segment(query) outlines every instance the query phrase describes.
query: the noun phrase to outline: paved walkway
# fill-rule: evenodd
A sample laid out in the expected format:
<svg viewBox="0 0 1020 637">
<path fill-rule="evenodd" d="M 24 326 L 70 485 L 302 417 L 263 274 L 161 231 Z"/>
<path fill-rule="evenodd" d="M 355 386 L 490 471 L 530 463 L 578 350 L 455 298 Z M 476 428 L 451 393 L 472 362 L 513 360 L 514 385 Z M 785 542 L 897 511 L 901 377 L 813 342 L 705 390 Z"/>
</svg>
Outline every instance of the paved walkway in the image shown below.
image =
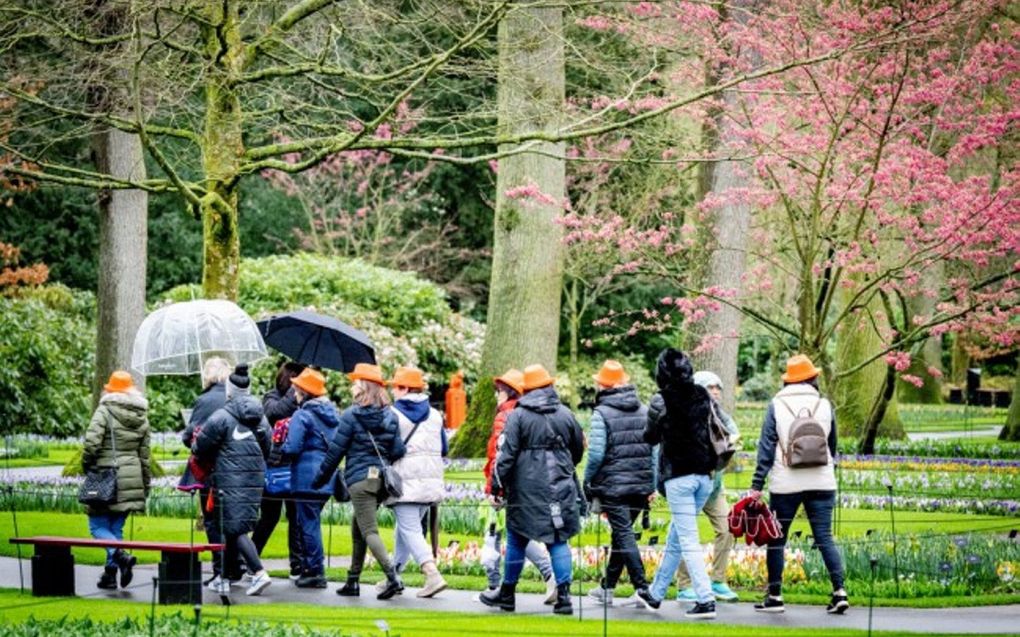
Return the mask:
<svg viewBox="0 0 1020 637">
<path fill-rule="evenodd" d="M 952 439 L 974 437 L 997 437 L 1004 426 L 978 426 L 968 430 L 946 431 L 918 432 L 907 432 L 908 440 L 933 440 Z"/>
<path fill-rule="evenodd" d="M 350 607 L 445 612 L 468 612 L 499 616 L 501 611 L 487 608 L 475 601 L 473 592 L 448 590 L 431 600 L 420 600 L 415 597 L 415 589 L 408 588 L 403 595 L 386 602 L 375 600 L 371 585 L 363 586 L 363 596 L 355 599 L 335 595 L 336 584 L 332 582 L 327 590 L 299 590 L 288 580 L 276 579 L 261 597 L 246 597 L 242 588 L 235 588 L 230 601 L 235 605 L 264 605 L 276 602 L 302 603 L 341 608 Z M 947 609 L 874 608 L 873 624 L 874 630 L 891 630 L 925 633 L 988 634 L 1017 634 L 1020 605 L 1009 606 Z M 843 616 L 827 616 L 822 607 L 791 605 L 782 615 L 766 615 L 755 613 L 750 603 L 719 604 L 717 622 L 760 627 L 780 634 L 785 628 L 845 628 L 868 630 L 868 611 L 864 599 L 853 599 L 856 606 Z M 156 575 L 155 565 L 141 565 L 136 568 L 135 584 L 127 591 L 99 591 L 93 586 L 101 571 L 101 567 L 78 565 L 76 569 L 77 592 L 94 597 L 150 603 L 152 596 L 152 577 Z M 615 606 L 608 611 L 609 619 L 641 620 L 655 623 L 668 622 L 691 622 L 682 616 L 684 607 L 674 602 L 666 602 L 658 612 Z M 522 594 L 517 597 L 517 614 L 550 616 L 551 608 L 543 605 L 539 595 Z M 0 557 L 0 588 L 19 588 L 19 576 L 17 559 Z M 587 621 L 602 621 L 602 609 L 583 598 L 580 603 L 574 597 L 575 617 Z M 24 560 L 25 588 L 30 589 L 30 560 Z M 219 604 L 221 599 L 205 590 L 204 604 Z"/>
</svg>

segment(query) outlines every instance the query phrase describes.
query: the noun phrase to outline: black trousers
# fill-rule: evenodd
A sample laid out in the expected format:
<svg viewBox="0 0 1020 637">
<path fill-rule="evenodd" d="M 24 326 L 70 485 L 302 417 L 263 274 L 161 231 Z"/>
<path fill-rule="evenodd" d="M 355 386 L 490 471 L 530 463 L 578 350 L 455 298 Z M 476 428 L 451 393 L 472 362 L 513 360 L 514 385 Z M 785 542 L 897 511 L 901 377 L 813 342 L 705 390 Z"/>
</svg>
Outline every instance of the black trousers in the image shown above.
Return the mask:
<svg viewBox="0 0 1020 637">
<path fill-rule="evenodd" d="M 250 573 L 255 573 L 263 569 L 259 555 L 250 537 L 246 534 L 232 536 L 228 534 L 225 538 L 225 549 L 220 557 L 221 553 L 214 553 L 214 566 L 217 560 L 222 559 L 228 564 L 243 564 Z M 229 579 L 239 579 L 239 577 Z"/>
<path fill-rule="evenodd" d="M 292 573 L 300 573 L 302 568 L 302 539 L 301 530 L 297 520 L 295 501 L 291 499 L 285 499 L 281 496 L 271 496 L 264 492 L 260 507 L 260 517 L 252 534 L 251 538 L 258 553 L 260 556 L 281 518 L 281 512 L 285 512 L 288 523 L 288 544 L 289 562 Z"/>
<path fill-rule="evenodd" d="M 611 527 L 611 551 L 603 587 L 607 589 L 615 588 L 625 567 L 631 582 L 635 589 L 648 587 L 644 570 L 632 525 L 647 505 L 647 498 L 640 496 L 627 498 L 609 500 L 602 502 L 602 508 Z"/>
<path fill-rule="evenodd" d="M 199 498 L 200 508 L 203 519 L 203 525 L 207 539 L 210 544 L 218 544 L 225 542 L 218 523 L 220 508 L 218 500 L 214 500 L 214 506 L 211 511 L 207 511 L 205 506 L 211 489 L 204 488 L 199 491 Z M 235 552 L 232 559 L 227 562 L 229 566 L 227 576 L 230 580 L 240 580 L 242 573 L 242 566 Z M 213 569 L 214 575 L 223 575 L 221 552 L 215 552 L 213 562 Z"/>
</svg>

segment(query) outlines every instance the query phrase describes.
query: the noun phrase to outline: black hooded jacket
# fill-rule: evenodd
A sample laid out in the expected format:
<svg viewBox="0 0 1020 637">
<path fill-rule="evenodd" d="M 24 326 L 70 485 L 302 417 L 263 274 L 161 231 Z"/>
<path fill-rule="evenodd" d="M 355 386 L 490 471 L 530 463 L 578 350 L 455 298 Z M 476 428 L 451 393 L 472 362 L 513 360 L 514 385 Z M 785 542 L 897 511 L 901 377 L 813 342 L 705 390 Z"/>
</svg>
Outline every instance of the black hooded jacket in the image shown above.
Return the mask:
<svg viewBox="0 0 1020 637">
<path fill-rule="evenodd" d="M 656 381 L 660 391 L 651 399 L 644 439 L 650 444 L 661 444 L 659 456 L 659 491 L 664 482 L 670 479 L 692 474 L 709 475 L 715 467 L 715 455 L 710 441 L 709 426 L 711 414 L 711 398 L 706 390 L 693 382 L 693 368 L 689 359 L 680 351 L 670 348 L 660 353 L 656 373 Z"/>
<path fill-rule="evenodd" d="M 201 460 L 213 463 L 212 486 L 216 491 L 214 500 L 217 507 L 222 507 L 222 532 L 230 537 L 252 532 L 257 520 L 265 479 L 265 458 L 269 450 L 269 428 L 258 400 L 247 394 L 240 394 L 233 397 L 207 420 L 193 443 L 193 453 Z M 220 524 L 220 512 L 216 511 L 213 517 L 216 524 Z"/>
<path fill-rule="evenodd" d="M 497 451 L 493 486 L 505 494 L 507 502 L 507 526 L 526 538 L 546 543 L 567 540 L 580 530 L 578 485 L 574 472 L 584 453 L 583 433 L 571 411 L 563 405 L 552 386 L 533 390 L 523 396 L 507 419 L 502 442 Z"/>
</svg>

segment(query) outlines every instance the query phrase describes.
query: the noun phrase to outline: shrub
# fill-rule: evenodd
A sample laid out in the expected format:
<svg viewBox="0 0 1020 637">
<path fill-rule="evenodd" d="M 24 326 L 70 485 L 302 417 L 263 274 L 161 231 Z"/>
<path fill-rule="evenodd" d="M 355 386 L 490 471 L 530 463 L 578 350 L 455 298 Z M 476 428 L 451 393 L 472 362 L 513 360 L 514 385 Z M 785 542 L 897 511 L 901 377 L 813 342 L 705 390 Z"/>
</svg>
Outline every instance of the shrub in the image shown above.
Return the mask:
<svg viewBox="0 0 1020 637">
<path fill-rule="evenodd" d="M 772 374 L 763 373 L 753 376 L 740 385 L 740 399 L 746 401 L 765 401 L 770 400 L 773 395 L 781 385 Z"/>
<path fill-rule="evenodd" d="M 481 324 L 451 311 L 441 288 L 412 274 L 371 266 L 361 261 L 303 253 L 294 255 L 247 259 L 242 262 L 238 304 L 256 319 L 272 314 L 297 309 L 309 309 L 335 317 L 365 332 L 375 344 L 377 359 L 388 373 L 399 365 L 412 364 L 421 367 L 435 384 L 444 384 L 448 375 L 461 368 L 469 379 L 477 374 L 485 328 Z M 180 429 L 179 409 L 190 404 L 200 389 L 196 379 L 161 378 L 150 380 L 150 422 L 159 429 Z M 260 393 L 271 388 L 275 372 L 283 357 L 273 357 L 252 367 L 253 392 Z M 339 403 L 346 402 L 347 379 L 341 373 L 326 373 L 330 395 Z M 177 286 L 163 295 L 163 301 L 187 301 L 201 296 L 198 286 Z"/>
<path fill-rule="evenodd" d="M 95 302 L 93 294 L 72 290 L 59 284 L 37 288 L 24 288 L 13 297 L 0 297 L 0 358 L 4 363 L 4 372 L 0 377 L 0 421 L 5 431 L 63 436 L 81 434 L 91 414 L 91 386 L 94 366 Z"/>
</svg>

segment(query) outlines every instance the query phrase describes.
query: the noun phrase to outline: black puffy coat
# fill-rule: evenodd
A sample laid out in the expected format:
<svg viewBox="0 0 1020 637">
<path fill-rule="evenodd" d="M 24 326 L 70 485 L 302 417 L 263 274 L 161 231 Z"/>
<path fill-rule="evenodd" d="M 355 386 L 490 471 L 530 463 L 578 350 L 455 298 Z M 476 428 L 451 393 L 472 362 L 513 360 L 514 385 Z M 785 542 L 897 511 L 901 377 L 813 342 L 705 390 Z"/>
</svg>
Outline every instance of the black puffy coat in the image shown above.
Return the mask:
<svg viewBox="0 0 1020 637">
<path fill-rule="evenodd" d="M 589 484 L 591 495 L 606 501 L 615 501 L 649 495 L 653 492 L 652 446 L 644 440 L 644 432 L 648 418 L 648 409 L 642 405 L 633 385 L 626 385 L 600 391 L 596 397 L 596 408 L 605 423 L 606 435 L 606 447 L 601 465 Z"/>
<path fill-rule="evenodd" d="M 404 456 L 407 451 L 399 434 L 399 425 L 396 417 L 390 408 L 354 405 L 341 413 L 336 433 L 329 447 L 313 482 L 313 486 L 320 486 L 327 483 L 342 459 L 346 458 L 344 469 L 344 480 L 349 487 L 366 479 L 370 467 L 383 467 L 380 455 L 390 464 Z"/>
<path fill-rule="evenodd" d="M 245 393 L 233 397 L 206 421 L 194 443 L 193 452 L 200 460 L 213 463 L 211 485 L 216 491 L 214 498 L 217 507 L 222 507 L 222 511 L 215 511 L 213 518 L 218 526 L 222 518 L 221 531 L 228 536 L 238 536 L 252 531 L 257 520 L 265 481 L 265 458 L 269 450 L 269 428 L 258 400 Z"/>
<path fill-rule="evenodd" d="M 194 431 L 196 427 L 201 427 L 213 414 L 224 406 L 226 402 L 225 383 L 215 383 L 206 388 L 202 392 L 196 399 L 191 408 L 192 409 L 187 426 L 182 435 L 182 441 L 185 447 L 191 448 L 194 441 Z"/>
<path fill-rule="evenodd" d="M 575 468 L 585 454 L 583 433 L 572 412 L 562 404 L 552 386 L 529 391 L 519 400 L 516 407 L 508 416 L 501 443 L 497 451 L 493 488 L 504 493 L 507 503 L 507 527 L 530 539 L 546 543 L 565 541 L 580 531 L 578 484 L 575 475 Z"/>
<path fill-rule="evenodd" d="M 661 444 L 659 456 L 659 491 L 663 492 L 663 483 L 670 479 L 687 475 L 708 475 L 715 469 L 716 459 L 710 440 L 709 425 L 711 414 L 711 398 L 706 389 L 694 383 L 691 363 L 683 353 L 669 348 L 660 355 L 656 375 L 656 381 L 660 389 L 650 402 L 644 440 L 650 444 Z"/>
</svg>

